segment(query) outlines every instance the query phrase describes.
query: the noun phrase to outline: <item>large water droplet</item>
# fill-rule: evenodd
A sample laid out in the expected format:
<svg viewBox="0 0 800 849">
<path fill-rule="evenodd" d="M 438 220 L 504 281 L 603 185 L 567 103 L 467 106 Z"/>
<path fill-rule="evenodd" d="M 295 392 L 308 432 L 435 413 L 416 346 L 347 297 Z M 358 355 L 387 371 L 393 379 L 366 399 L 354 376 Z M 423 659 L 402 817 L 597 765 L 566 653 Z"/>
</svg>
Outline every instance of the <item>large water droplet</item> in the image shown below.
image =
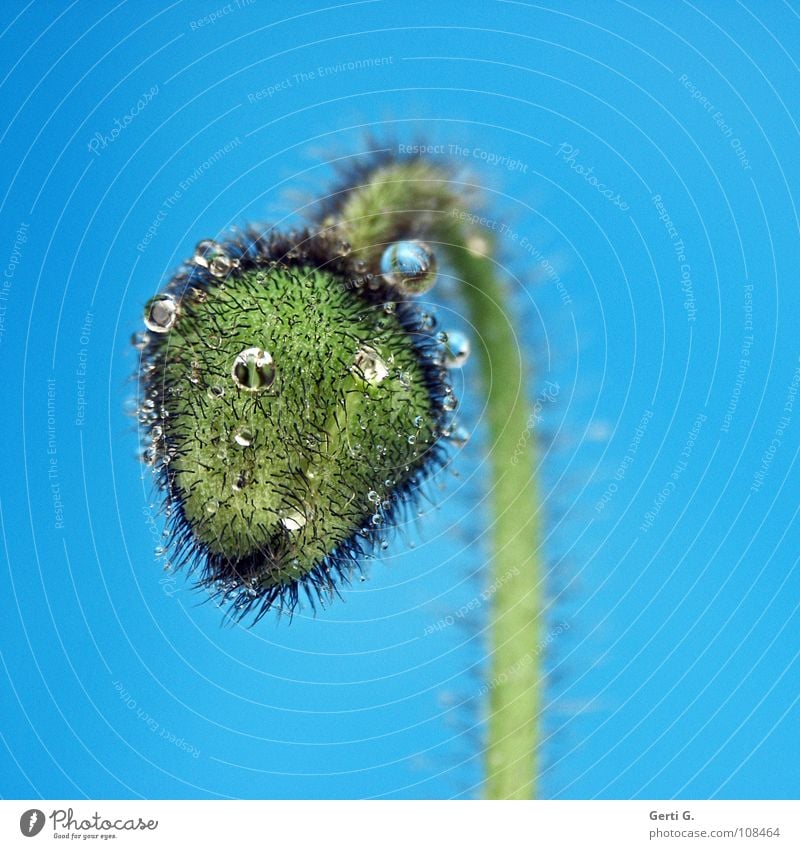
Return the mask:
<svg viewBox="0 0 800 849">
<path fill-rule="evenodd" d="M 457 368 L 463 366 L 468 359 L 471 351 L 471 347 L 469 339 L 466 335 L 458 331 L 449 331 L 447 335 L 445 359 L 445 365 L 449 368 Z"/>
<path fill-rule="evenodd" d="M 435 256 L 428 245 L 419 241 L 401 241 L 388 246 L 381 257 L 380 269 L 385 282 L 389 285 L 408 295 L 417 295 L 427 292 L 434 284 L 436 277 L 436 261 Z"/>
<path fill-rule="evenodd" d="M 160 295 L 150 300 L 145 309 L 145 325 L 151 332 L 160 333 L 166 333 L 173 327 L 177 319 L 178 309 L 175 299 L 170 295 Z"/>
<path fill-rule="evenodd" d="M 364 346 L 356 354 L 352 370 L 359 376 L 368 383 L 376 385 L 383 381 L 389 373 L 386 364 L 375 350 L 368 346 Z"/>
<path fill-rule="evenodd" d="M 235 383 L 241 388 L 247 391 L 254 392 L 262 391 L 272 385 L 275 379 L 276 371 L 271 354 L 257 347 L 251 347 L 240 352 L 237 356 L 232 367 L 231 375 Z"/>
</svg>

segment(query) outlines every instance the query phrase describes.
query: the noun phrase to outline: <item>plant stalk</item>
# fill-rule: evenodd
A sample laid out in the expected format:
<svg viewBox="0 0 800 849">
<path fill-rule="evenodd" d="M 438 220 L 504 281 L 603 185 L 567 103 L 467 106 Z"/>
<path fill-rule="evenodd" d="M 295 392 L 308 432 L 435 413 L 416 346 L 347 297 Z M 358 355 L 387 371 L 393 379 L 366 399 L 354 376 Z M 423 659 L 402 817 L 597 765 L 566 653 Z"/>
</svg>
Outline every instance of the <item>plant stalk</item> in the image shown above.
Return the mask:
<svg viewBox="0 0 800 849">
<path fill-rule="evenodd" d="M 485 797 L 492 799 L 534 799 L 536 787 L 538 733 L 543 679 L 539 649 L 543 598 L 543 565 L 533 412 L 525 394 L 529 383 L 525 353 L 506 286 L 490 256 L 489 240 L 470 226 L 471 217 L 462 209 L 470 194 L 455 185 L 446 171 L 423 159 L 383 165 L 364 178 L 364 183 L 348 192 L 333 222 L 372 267 L 376 267 L 384 247 L 409 232 L 420 232 L 446 254 L 462 283 L 463 298 L 478 337 L 475 341 L 482 383 L 488 397 L 486 429 L 488 456 L 491 470 L 490 513 L 491 554 L 489 592 L 491 596 L 491 659 L 483 694 L 487 694 L 489 711 L 485 760 Z"/>
<path fill-rule="evenodd" d="M 532 412 L 526 396 L 528 380 L 524 345 L 520 341 L 505 289 L 490 259 L 473 255 L 461 245 L 449 250 L 452 264 L 464 282 L 463 295 L 479 342 L 477 354 L 484 389 L 488 397 L 486 435 L 491 474 L 490 511 L 491 558 L 490 571 L 491 614 L 491 659 L 487 682 L 489 710 L 485 759 L 485 796 L 490 799 L 534 799 L 537 769 L 538 721 L 541 705 L 542 678 L 537 648 L 541 627 L 543 567 L 540 545 L 540 522 Z"/>
</svg>

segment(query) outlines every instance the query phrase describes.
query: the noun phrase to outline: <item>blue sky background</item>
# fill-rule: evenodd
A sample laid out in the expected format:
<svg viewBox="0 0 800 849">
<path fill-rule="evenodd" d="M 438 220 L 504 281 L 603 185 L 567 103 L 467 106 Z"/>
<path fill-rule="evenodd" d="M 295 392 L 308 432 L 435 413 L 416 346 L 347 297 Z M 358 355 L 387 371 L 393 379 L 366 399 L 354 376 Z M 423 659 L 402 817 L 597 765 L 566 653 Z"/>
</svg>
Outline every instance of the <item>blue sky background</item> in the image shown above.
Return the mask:
<svg viewBox="0 0 800 849">
<path fill-rule="evenodd" d="M 798 72 L 800 21 L 797 3 L 522 2 L 293 4 L 201 2 L 8 2 L 2 34 L 0 363 L 3 367 L 1 792 L 4 797 L 465 797 L 478 795 L 486 603 L 456 617 L 483 590 L 481 401 L 473 366 L 456 377 L 465 423 L 476 435 L 436 486 L 417 528 L 406 528 L 341 603 L 288 624 L 268 617 L 253 629 L 220 627 L 220 613 L 162 566 L 158 501 L 137 459 L 137 434 L 125 410 L 136 360 L 130 344 L 146 302 L 199 240 L 249 220 L 284 220 L 329 185 L 334 158 L 356 158 L 369 148 L 425 141 L 486 189 L 488 215 L 504 226 L 499 240 L 532 369 L 531 398 L 555 381 L 558 395 L 543 405 L 540 434 L 547 531 L 549 611 L 541 793 L 551 798 L 796 797 L 798 706 L 798 485 L 800 346 L 798 339 Z M 452 298 L 439 306 L 445 325 L 468 329 Z"/>
</svg>

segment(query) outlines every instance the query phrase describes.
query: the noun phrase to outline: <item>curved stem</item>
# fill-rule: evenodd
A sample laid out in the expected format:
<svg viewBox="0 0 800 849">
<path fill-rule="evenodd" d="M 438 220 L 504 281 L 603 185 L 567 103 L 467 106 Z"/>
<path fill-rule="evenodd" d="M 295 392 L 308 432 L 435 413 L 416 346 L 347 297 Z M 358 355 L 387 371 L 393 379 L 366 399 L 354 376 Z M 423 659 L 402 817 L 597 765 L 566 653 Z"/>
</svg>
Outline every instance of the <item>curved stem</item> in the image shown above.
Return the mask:
<svg viewBox="0 0 800 849">
<path fill-rule="evenodd" d="M 479 351 L 482 381 L 488 397 L 487 412 L 488 455 L 491 469 L 491 586 L 491 664 L 485 687 L 488 691 L 489 711 L 485 760 L 486 778 L 485 795 L 492 799 L 534 799 L 541 682 L 540 664 L 537 649 L 541 625 L 543 564 L 539 545 L 540 533 L 532 413 L 526 398 L 527 378 L 523 352 L 518 340 L 504 286 L 496 276 L 490 259 L 473 257 L 464 247 L 450 249 L 451 261 L 465 282 L 464 295 L 471 321 L 482 341 Z"/>
<path fill-rule="evenodd" d="M 508 294 L 491 258 L 469 249 L 469 244 L 488 243 L 469 226 L 470 216 L 463 214 L 464 193 L 451 182 L 449 174 L 422 159 L 379 166 L 361 184 L 346 195 L 336 217 L 336 225 L 357 252 L 374 267 L 385 245 L 414 231 L 440 244 L 463 283 L 463 296 L 472 323 L 482 342 L 478 349 L 482 383 L 488 398 L 486 423 L 491 474 L 491 555 L 489 592 L 491 596 L 491 663 L 482 693 L 488 695 L 489 714 L 485 760 L 485 795 L 492 799 L 525 799 L 534 798 L 542 676 L 538 649 L 542 612 L 543 571 L 533 429 L 535 420 L 526 397 L 528 377 Z"/>
</svg>

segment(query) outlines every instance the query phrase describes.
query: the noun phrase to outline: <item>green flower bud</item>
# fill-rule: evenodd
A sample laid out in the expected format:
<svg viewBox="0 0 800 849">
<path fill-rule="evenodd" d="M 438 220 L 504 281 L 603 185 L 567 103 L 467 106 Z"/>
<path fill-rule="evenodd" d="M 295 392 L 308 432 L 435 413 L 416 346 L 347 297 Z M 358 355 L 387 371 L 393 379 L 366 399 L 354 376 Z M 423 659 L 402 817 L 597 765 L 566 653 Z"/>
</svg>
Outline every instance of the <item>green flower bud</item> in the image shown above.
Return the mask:
<svg viewBox="0 0 800 849">
<path fill-rule="evenodd" d="M 422 474 L 443 461 L 438 438 L 449 416 L 442 345 L 432 334 L 434 322 L 382 279 L 378 268 L 357 270 L 340 246 L 323 237 L 304 234 L 261 236 L 251 232 L 225 243 L 201 242 L 195 257 L 144 310 L 149 334 L 142 356 L 141 383 L 149 443 L 147 453 L 165 493 L 176 562 L 200 567 L 200 583 L 229 600 L 237 617 L 253 610 L 259 618 L 273 605 L 292 610 L 302 588 L 313 601 L 334 594 L 337 580 L 348 578 L 412 494 Z"/>
</svg>

